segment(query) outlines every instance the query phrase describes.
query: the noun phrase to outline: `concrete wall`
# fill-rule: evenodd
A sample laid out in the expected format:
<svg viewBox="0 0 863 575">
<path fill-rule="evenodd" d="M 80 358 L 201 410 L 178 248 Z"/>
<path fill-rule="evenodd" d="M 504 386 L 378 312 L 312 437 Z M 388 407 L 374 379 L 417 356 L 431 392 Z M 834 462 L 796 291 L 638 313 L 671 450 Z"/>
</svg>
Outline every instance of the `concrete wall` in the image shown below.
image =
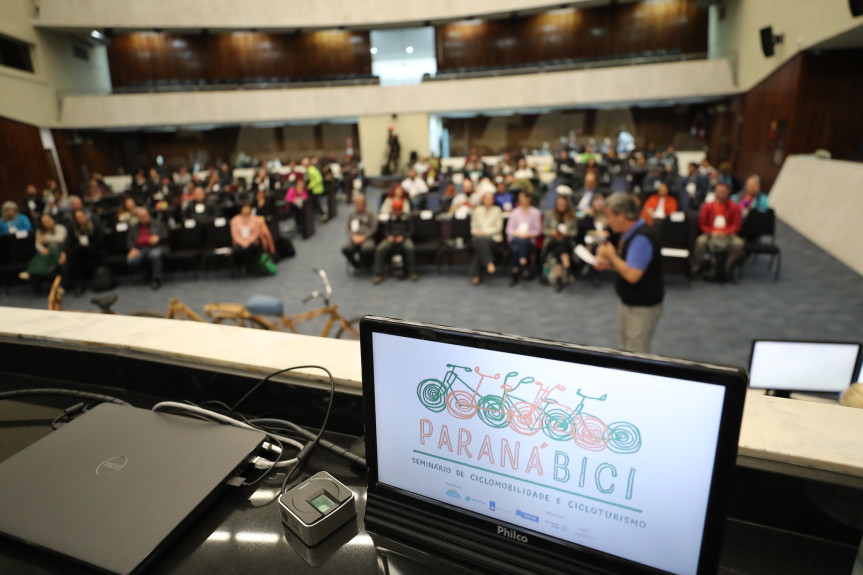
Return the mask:
<svg viewBox="0 0 863 575">
<path fill-rule="evenodd" d="M 3 0 L 0 4 L 0 34 L 32 44 L 31 56 L 34 68 L 34 74 L 0 66 L 0 116 L 39 126 L 52 126 L 58 124 L 60 115 L 60 96 L 69 93 L 110 93 L 110 77 L 108 69 L 107 54 L 104 46 L 92 46 L 80 37 L 35 30 L 31 23 L 33 11 L 30 0 Z M 72 50 L 74 43 L 87 48 L 90 60 L 86 62 L 74 57 Z"/>
<path fill-rule="evenodd" d="M 415 151 L 422 156 L 427 156 L 429 152 L 429 142 L 430 130 L 429 113 L 410 113 L 408 114 L 397 114 L 395 118 L 390 114 L 374 115 L 363 116 L 359 118 L 358 127 L 361 153 L 365 166 L 365 172 L 367 176 L 378 176 L 381 172 L 381 168 L 386 162 L 389 150 L 388 141 L 388 129 L 393 126 L 401 144 L 400 169 L 403 173 L 411 151 Z"/>
<path fill-rule="evenodd" d="M 52 28 L 97 28 L 104 27 L 144 29 L 149 28 L 226 28 L 288 29 L 318 27 L 390 25 L 441 19 L 455 19 L 492 14 L 510 13 L 515 10 L 533 10 L 557 7 L 560 3 L 547 0 L 474 0 L 467 2 L 456 0 L 436 0 L 428 2 L 397 0 L 356 0 L 349 2 L 341 0 L 256 0 L 250 4 L 239 3 L 235 0 L 153 0 L 140 1 L 119 0 L 40 0 L 41 10 L 36 25 Z M 568 4 L 589 4 L 591 0 L 571 0 Z"/>
<path fill-rule="evenodd" d="M 736 61 L 738 66 L 738 86 L 741 92 L 747 91 L 799 52 L 850 30 L 863 27 L 863 20 L 851 16 L 848 0 L 726 0 L 725 5 L 725 16 L 720 22 L 718 7 L 711 7 L 711 14 L 709 50 L 711 56 L 725 57 Z M 776 46 L 774 57 L 766 58 L 762 53 L 759 29 L 772 25 L 775 34 L 785 34 L 784 43 Z"/>
<path fill-rule="evenodd" d="M 450 112 L 549 107 L 572 107 L 622 102 L 675 100 L 728 95 L 735 92 L 730 69 L 725 60 L 706 60 L 674 63 L 464 80 L 439 81 L 406 86 L 366 86 L 316 89 L 250 90 L 97 96 L 69 96 L 63 100 L 63 113 L 56 127 L 70 128 L 262 122 L 299 119 L 353 118 L 368 115 Z"/>
<path fill-rule="evenodd" d="M 790 156 L 786 160 L 769 196 L 770 203 L 779 218 L 829 253 L 859 273 L 863 276 L 863 252 L 860 248 L 859 236 L 860 224 L 863 219 L 863 164 L 831 160 L 822 160 L 807 156 Z M 781 236 L 778 242 L 781 248 Z"/>
</svg>

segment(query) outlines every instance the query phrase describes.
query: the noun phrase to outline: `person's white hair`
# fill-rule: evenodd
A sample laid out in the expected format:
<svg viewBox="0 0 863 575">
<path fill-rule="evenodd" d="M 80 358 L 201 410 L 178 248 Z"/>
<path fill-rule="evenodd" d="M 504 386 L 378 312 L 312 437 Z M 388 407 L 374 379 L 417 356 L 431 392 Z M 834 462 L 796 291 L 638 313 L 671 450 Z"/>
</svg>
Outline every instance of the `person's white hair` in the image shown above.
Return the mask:
<svg viewBox="0 0 863 575">
<path fill-rule="evenodd" d="M 559 195 L 566 196 L 570 196 L 574 193 L 571 187 L 566 185 L 561 185 L 557 186 L 556 191 Z"/>
</svg>

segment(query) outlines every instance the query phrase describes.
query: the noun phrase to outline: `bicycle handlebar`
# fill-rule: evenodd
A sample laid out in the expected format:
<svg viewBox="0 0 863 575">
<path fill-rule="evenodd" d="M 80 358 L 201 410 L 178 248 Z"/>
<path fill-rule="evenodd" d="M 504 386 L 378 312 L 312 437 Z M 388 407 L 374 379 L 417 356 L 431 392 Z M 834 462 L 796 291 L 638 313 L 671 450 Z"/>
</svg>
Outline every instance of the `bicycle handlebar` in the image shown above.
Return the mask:
<svg viewBox="0 0 863 575">
<path fill-rule="evenodd" d="M 332 295 L 332 289 L 326 273 L 324 270 L 317 268 L 313 268 L 313 271 L 317 273 L 321 278 L 324 284 L 325 292 L 323 297 L 325 305 L 329 305 L 329 302 Z"/>
</svg>

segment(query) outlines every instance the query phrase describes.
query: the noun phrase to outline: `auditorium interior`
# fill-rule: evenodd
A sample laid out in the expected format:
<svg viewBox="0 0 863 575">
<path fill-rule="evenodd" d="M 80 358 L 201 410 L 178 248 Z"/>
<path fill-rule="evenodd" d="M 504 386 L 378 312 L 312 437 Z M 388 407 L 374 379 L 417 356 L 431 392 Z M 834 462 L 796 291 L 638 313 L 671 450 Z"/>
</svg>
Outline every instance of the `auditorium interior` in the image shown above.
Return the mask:
<svg viewBox="0 0 863 575">
<path fill-rule="evenodd" d="M 0 437 L 0 479 L 5 463 L 110 396 L 148 410 L 161 401 L 182 402 L 217 413 L 199 419 L 291 420 L 307 431 L 280 431 L 307 443 L 292 469 L 273 464 L 255 489 L 242 487 L 202 509 L 146 562 L 157 573 L 241 572 L 258 569 L 366 573 L 492 572 L 499 568 L 433 544 L 429 548 L 384 538 L 362 525 L 366 504 L 381 495 L 366 469 L 319 443 L 323 436 L 349 453 L 368 453 L 371 336 L 359 326 L 366 315 L 428 324 L 521 338 L 640 365 L 731 366 L 748 379 L 735 463 L 721 479 L 721 531 L 710 530 L 697 573 L 863 573 L 863 409 L 863 346 L 863 253 L 855 240 L 863 214 L 863 9 L 861 0 L 481 0 L 469 2 L 238 0 L 6 0 L 0 6 Z M 593 204 L 619 195 L 632 197 L 654 234 L 664 285 L 661 315 L 647 356 L 621 345 L 620 274 L 595 264 L 609 208 Z M 314 546 L 297 538 L 272 501 L 319 470 L 330 472 L 357 494 L 357 519 Z M 849 347 L 852 357 L 840 387 L 755 385 L 757 342 Z M 34 548 L 0 521 L 0 571 L 92 573 L 91 560 Z M 520 260 L 507 225 L 523 195 L 549 221 L 564 198 L 572 227 L 545 225 Z M 724 184 L 739 215 L 740 254 L 711 239 L 704 216 Z M 580 561 L 578 544 L 563 536 L 562 546 L 585 573 L 678 572 L 618 558 Z M 505 222 L 485 261 L 470 213 L 490 194 Z M 371 233 L 358 237 L 358 197 L 372 216 Z M 567 233 L 563 257 L 548 249 Z M 400 220 L 409 228 L 410 248 L 402 247 Z M 525 530 L 557 545 L 554 533 Z"/>
</svg>

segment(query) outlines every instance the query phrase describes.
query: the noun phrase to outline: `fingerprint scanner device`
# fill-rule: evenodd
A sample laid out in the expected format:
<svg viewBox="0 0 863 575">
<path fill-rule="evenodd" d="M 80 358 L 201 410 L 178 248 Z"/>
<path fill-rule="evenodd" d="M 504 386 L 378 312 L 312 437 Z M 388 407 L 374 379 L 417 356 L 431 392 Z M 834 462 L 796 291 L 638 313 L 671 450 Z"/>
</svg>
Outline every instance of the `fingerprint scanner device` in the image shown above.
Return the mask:
<svg viewBox="0 0 863 575">
<path fill-rule="evenodd" d="M 321 471 L 279 497 L 279 504 L 281 511 L 282 522 L 306 544 L 310 546 L 316 545 L 351 519 L 356 516 L 356 502 L 352 491 L 327 472 Z"/>
<path fill-rule="evenodd" d="M 368 486 L 364 522 L 367 532 L 500 574 L 592 574 L 603 573 L 697 575 L 717 572 L 725 520 L 724 501 L 735 463 L 747 381 L 743 369 L 522 337 L 367 316 L 360 324 Z"/>
<path fill-rule="evenodd" d="M 239 475 L 267 437 L 264 433 L 171 414 L 106 403 L 97 406 L 0 463 L 0 534 L 32 546 L 58 554 L 103 572 L 124 575 L 142 570 L 224 490 L 227 481 Z M 61 572 L 56 566 L 44 572 Z"/>
</svg>

